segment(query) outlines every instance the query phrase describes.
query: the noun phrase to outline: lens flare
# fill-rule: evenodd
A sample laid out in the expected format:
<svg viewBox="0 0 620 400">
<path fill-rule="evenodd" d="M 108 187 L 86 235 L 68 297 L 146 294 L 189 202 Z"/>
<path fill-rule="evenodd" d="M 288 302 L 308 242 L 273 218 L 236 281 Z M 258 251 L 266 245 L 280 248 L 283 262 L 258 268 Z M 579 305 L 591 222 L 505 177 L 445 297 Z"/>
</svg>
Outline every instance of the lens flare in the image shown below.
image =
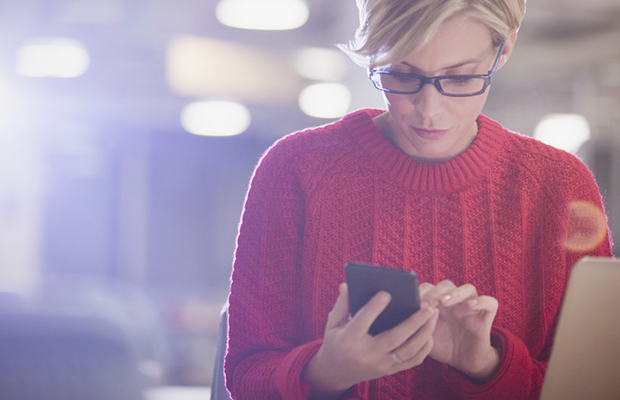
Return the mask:
<svg viewBox="0 0 620 400">
<path fill-rule="evenodd" d="M 578 252 L 582 252 L 590 250 L 598 246 L 604 239 L 607 233 L 606 217 L 601 209 L 595 205 L 584 201 L 574 201 L 569 204 L 570 210 L 570 216 L 568 228 L 568 233 L 565 245 L 568 250 Z"/>
</svg>

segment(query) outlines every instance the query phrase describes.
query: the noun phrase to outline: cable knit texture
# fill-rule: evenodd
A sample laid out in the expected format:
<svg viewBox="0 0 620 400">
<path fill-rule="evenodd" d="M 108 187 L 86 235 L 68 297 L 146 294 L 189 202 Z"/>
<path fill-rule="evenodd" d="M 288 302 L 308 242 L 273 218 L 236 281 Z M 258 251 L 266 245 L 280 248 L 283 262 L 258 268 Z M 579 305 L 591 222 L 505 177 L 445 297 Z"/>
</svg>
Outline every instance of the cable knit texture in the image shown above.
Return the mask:
<svg viewBox="0 0 620 400">
<path fill-rule="evenodd" d="M 359 110 L 334 123 L 292 134 L 278 141 L 261 160 L 253 176 L 242 218 L 234 263 L 229 304 L 229 340 L 225 366 L 227 386 L 236 399 L 308 399 L 312 386 L 300 378 L 303 368 L 320 347 L 328 314 L 338 295 L 338 285 L 345 280 L 344 264 L 351 260 L 416 271 L 421 282 L 437 283 L 447 278 L 457 285 L 472 283 L 480 293 L 498 298 L 499 310 L 493 325 L 492 340 L 503 348 L 499 372 L 486 384 L 475 384 L 458 371 L 427 357 L 422 365 L 394 375 L 356 385 L 342 397 L 354 399 L 533 399 L 539 397 L 565 284 L 573 263 L 585 255 L 611 256 L 611 246 L 599 191 L 588 168 L 572 155 L 510 131 L 482 114 L 478 119 L 479 133 L 466 151 L 448 162 L 436 164 L 415 162 L 385 138 L 372 120 L 381 110 Z M 591 205 L 592 213 L 576 213 L 574 204 Z M 579 243 L 579 252 L 565 244 Z"/>
</svg>

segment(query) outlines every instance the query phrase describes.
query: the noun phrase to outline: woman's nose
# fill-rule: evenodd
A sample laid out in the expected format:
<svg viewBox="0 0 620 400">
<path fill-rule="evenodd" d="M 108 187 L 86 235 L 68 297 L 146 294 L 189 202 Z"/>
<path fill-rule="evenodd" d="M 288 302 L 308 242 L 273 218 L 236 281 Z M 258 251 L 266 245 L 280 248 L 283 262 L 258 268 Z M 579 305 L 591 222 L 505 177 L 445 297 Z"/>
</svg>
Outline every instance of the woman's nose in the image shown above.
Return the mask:
<svg viewBox="0 0 620 400">
<path fill-rule="evenodd" d="M 425 118 L 431 118 L 437 114 L 440 113 L 443 108 L 445 98 L 433 84 L 425 84 L 418 93 L 412 95 L 414 107 L 415 107 L 420 115 Z"/>
</svg>

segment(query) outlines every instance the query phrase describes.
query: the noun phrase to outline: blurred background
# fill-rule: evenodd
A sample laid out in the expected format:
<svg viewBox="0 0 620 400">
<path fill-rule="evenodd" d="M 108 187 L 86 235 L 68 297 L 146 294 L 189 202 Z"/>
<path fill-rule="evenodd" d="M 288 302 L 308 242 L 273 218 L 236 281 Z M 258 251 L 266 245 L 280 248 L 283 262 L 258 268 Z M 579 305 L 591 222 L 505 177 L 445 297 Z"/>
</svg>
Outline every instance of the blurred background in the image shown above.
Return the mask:
<svg viewBox="0 0 620 400">
<path fill-rule="evenodd" d="M 123 357 L 138 365 L 138 373 L 147 386 L 207 388 L 211 386 L 220 313 L 226 301 L 237 227 L 250 175 L 261 154 L 278 138 L 297 130 L 334 121 L 347 112 L 364 107 L 384 108 L 380 93 L 373 88 L 365 72 L 340 53 L 334 45 L 352 39 L 358 21 L 355 0 L 0 0 L 0 354 L 0 375 L 16 368 L 14 362 L 46 375 L 46 383 L 64 382 L 77 371 L 91 377 L 98 367 L 83 368 L 75 355 L 55 375 L 48 371 L 59 366 L 58 356 L 42 357 L 46 350 L 89 354 L 81 338 L 90 337 L 118 349 L 112 365 L 121 365 Z M 531 0 L 510 62 L 496 75 L 484 112 L 510 129 L 536 137 L 579 155 L 593 169 L 605 200 L 612 230 L 620 232 L 620 87 L 620 3 L 616 0 Z M 0 392 L 19 391 L 16 380 L 0 379 Z M 36 370 L 25 361 L 29 355 L 37 359 Z M 35 356 L 33 342 L 43 347 Z M 101 398 L 122 398 L 117 392 Z M 52 340 L 41 332 L 54 332 Z M 62 335 L 73 340 L 60 343 Z"/>
</svg>

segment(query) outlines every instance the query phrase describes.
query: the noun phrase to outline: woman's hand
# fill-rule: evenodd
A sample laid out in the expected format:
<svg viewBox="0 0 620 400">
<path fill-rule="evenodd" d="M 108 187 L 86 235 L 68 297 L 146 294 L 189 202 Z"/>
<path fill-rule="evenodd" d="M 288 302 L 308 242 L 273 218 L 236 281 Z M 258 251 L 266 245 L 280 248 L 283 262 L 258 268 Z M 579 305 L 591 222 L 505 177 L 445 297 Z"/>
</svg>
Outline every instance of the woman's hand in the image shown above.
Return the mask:
<svg viewBox="0 0 620 400">
<path fill-rule="evenodd" d="M 339 288 L 339 297 L 328 317 L 323 344 L 307 365 L 302 374 L 303 378 L 313 385 L 313 395 L 323 398 L 330 396 L 336 397 L 357 383 L 393 374 L 413 367 L 422 363 L 433 347 L 433 334 L 439 313 L 437 309 L 424 305 L 420 310 L 398 325 L 373 337 L 367 332 L 377 317 L 389 303 L 391 298 L 388 292 L 379 292 L 352 317 L 350 315 L 347 284 L 341 284 Z"/>
<path fill-rule="evenodd" d="M 433 335 L 434 347 L 430 354 L 432 358 L 458 369 L 472 378 L 482 382 L 487 381 L 493 377 L 499 365 L 500 357 L 499 352 L 491 346 L 490 335 L 492 324 L 498 309 L 498 303 L 495 298 L 488 296 L 478 296 L 476 288 L 469 284 L 457 287 L 451 281 L 443 281 L 435 286 L 428 283 L 420 284 L 420 292 L 422 300 L 439 309 L 439 318 Z"/>
</svg>

